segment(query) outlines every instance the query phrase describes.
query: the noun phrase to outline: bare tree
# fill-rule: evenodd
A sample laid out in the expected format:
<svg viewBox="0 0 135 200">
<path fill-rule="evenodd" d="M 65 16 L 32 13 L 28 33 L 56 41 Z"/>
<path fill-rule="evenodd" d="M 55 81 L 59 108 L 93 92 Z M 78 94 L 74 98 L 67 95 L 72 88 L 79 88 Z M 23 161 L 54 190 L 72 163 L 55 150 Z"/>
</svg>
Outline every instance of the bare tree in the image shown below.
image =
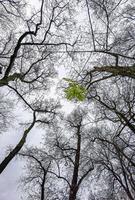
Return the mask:
<svg viewBox="0 0 135 200">
<path fill-rule="evenodd" d="M 49 185 L 48 181 L 49 177 L 48 175 L 48 171 L 50 170 L 52 158 L 46 154 L 41 149 L 33 148 L 34 149 L 30 148 L 31 149 L 26 149 L 26 150 L 19 153 L 19 155 L 25 157 L 23 158 L 27 158 L 27 175 L 25 172 L 25 178 L 24 176 L 21 180 L 21 185 L 26 188 L 27 188 L 27 195 L 29 199 L 39 199 L 43 200 L 48 199 L 49 193 L 51 194 L 51 182 Z M 31 194 L 31 188 L 33 191 L 36 190 L 34 195 L 34 193 Z M 37 193 L 37 198 L 36 196 Z"/>
<path fill-rule="evenodd" d="M 122 138 L 113 139 L 108 137 L 97 136 L 97 138 L 95 136 L 95 141 L 97 140 L 97 145 L 101 145 L 101 148 L 97 149 L 101 152 L 100 153 L 98 152 L 97 164 L 100 164 L 101 173 L 105 172 L 106 171 L 108 177 L 110 177 L 115 180 L 114 181 L 113 185 L 115 193 L 114 192 L 115 196 L 120 198 L 121 194 L 121 189 L 123 192 L 122 196 L 128 197 L 130 199 L 134 199 L 134 193 L 135 195 L 134 188 L 134 183 L 135 181 L 133 176 L 134 172 L 134 148 L 132 144 L 131 144 L 132 139 L 127 137 L 125 140 Z"/>
<path fill-rule="evenodd" d="M 59 132 L 57 131 L 61 132 L 56 134 L 56 135 L 53 142 L 52 143 L 52 147 L 56 149 L 55 151 L 60 153 L 59 154 L 60 160 L 65 163 L 64 166 L 60 163 L 58 173 L 55 172 L 55 175 L 59 178 L 63 179 L 67 185 L 69 189 L 68 194 L 69 192 L 69 196 L 68 199 L 73 200 L 78 199 L 77 194 L 82 183 L 89 175 L 93 170 L 94 166 L 89 154 L 91 150 L 90 144 L 88 139 L 89 131 L 85 126 L 86 112 L 78 108 L 78 109 L 73 111 L 70 116 L 68 116 L 64 123 L 65 123 L 64 128 L 60 129 L 59 128 L 55 131 Z M 66 173 L 65 175 L 60 171 L 65 171 Z M 65 168 L 62 170 L 63 166 Z M 67 126 L 67 130 L 65 129 Z"/>
<path fill-rule="evenodd" d="M 0 5 L 4 13 L 1 17 L 2 22 L 6 26 L 7 21 L 10 15 L 11 19 L 9 24 L 10 28 L 6 30 L 8 31 L 3 36 L 4 40 L 1 40 L 1 49 L 0 58 L 1 72 L 0 87 L 4 88 L 9 91 L 14 93 L 16 96 L 30 112 L 33 116 L 32 122 L 30 124 L 24 131 L 23 135 L 19 142 L 11 151 L 0 164 L 0 174 L 8 164 L 20 150 L 24 144 L 26 140 L 28 134 L 32 129 L 36 122 L 41 123 L 48 124 L 54 116 L 57 105 L 53 101 L 52 105 L 46 101 L 45 97 L 46 93 L 50 86 L 50 79 L 56 76 L 56 71 L 54 68 L 54 60 L 58 60 L 58 56 L 52 55 L 52 51 L 56 48 L 56 51 L 61 48 L 67 48 L 68 45 L 72 47 L 72 44 L 66 42 L 64 35 L 65 27 L 64 14 L 68 12 L 69 8 L 69 3 L 66 1 L 51 1 L 46 4 L 45 0 L 40 1 L 40 9 L 36 11 L 28 18 L 23 9 L 25 5 L 25 3 L 18 1 L 1 1 Z M 21 23 L 21 26 L 20 26 L 16 23 Z M 15 31 L 15 27 L 17 28 L 17 32 Z M 46 117 L 43 115 L 46 114 Z"/>
<path fill-rule="evenodd" d="M 134 118 L 135 114 L 134 105 L 135 100 L 134 91 L 134 59 L 135 61 L 134 52 L 134 15 L 133 13 L 134 7 L 133 1 L 106 1 L 86 0 L 85 4 L 88 16 L 89 26 L 91 35 L 87 42 L 86 51 L 75 51 L 83 54 L 82 59 L 78 64 L 84 66 L 77 69 L 73 69 L 74 73 L 70 74 L 73 78 L 86 87 L 88 91 L 87 96 L 89 100 L 89 103 L 93 102 L 93 111 L 95 119 L 93 123 L 95 125 L 101 130 L 95 141 L 97 141 L 96 146 L 101 145 L 97 154 L 97 159 L 102 166 L 102 170 L 98 172 L 106 173 L 115 180 L 114 183 L 114 191 L 117 191 L 114 197 L 120 199 L 123 191 L 124 199 L 134 199 L 134 179 L 132 175 L 134 170 L 134 138 L 135 128 L 134 130 L 135 122 Z M 83 59 L 84 53 L 87 54 Z"/>
<path fill-rule="evenodd" d="M 67 200 L 66 195 L 63 190 L 59 187 L 59 183 L 58 178 L 62 178 L 56 174 L 56 166 L 59 167 L 59 158 L 57 153 L 53 152 L 53 154 L 51 154 L 51 149 L 49 149 L 49 152 L 47 147 L 41 146 L 43 147 L 38 148 L 38 147 L 33 148 L 31 147 L 26 149 L 22 151 L 18 154 L 21 159 L 25 159 L 26 163 L 24 170 L 24 174 L 21 178 L 20 181 L 20 185 L 23 191 L 25 190 L 26 192 L 27 199 L 31 199 L 31 200 L 35 199 L 48 200 L 60 199 Z M 63 184 L 62 187 L 64 187 Z"/>
<path fill-rule="evenodd" d="M 80 109 L 76 109 L 70 116 L 64 120 L 61 119 L 61 128 L 55 125 L 54 129 L 49 131 L 50 139 L 48 135 L 46 136 L 45 145 L 40 150 L 36 149 L 31 150 L 19 154 L 28 158 L 28 164 L 27 169 L 28 173 L 23 179 L 25 184 L 29 184 L 31 186 L 27 189 L 31 192 L 31 199 L 35 199 L 35 194 L 32 189 L 34 184 L 34 188 L 39 186 L 41 192 L 38 192 L 39 196 L 36 199 L 61 199 L 65 200 L 70 199 L 78 199 L 80 198 L 77 194 L 80 188 L 81 191 L 81 185 L 84 181 L 84 180 L 88 178 L 91 172 L 93 171 L 94 167 L 93 163 L 89 154 L 91 150 L 90 141 L 88 138 L 89 132 L 87 128 L 85 130 L 85 125 L 86 113 Z M 44 171 L 46 171 L 48 179 L 44 179 Z M 60 185 L 60 187 L 53 191 L 53 188 L 56 188 L 56 185 Z M 43 197 L 42 192 L 44 192 L 44 198 Z M 48 189 L 50 187 L 52 191 Z M 32 163 L 31 158 L 33 161 Z"/>
<path fill-rule="evenodd" d="M 134 4 L 132 0 L 125 1 L 123 0 L 108 1 L 100 0 L 102 1 L 94 0 L 86 0 L 81 2 L 85 7 L 84 11 L 87 15 L 85 19 L 85 24 L 83 25 L 85 32 L 82 29 L 82 35 L 85 35 L 83 39 L 83 46 L 79 44 L 78 49 L 80 50 L 75 49 L 74 53 L 78 59 L 77 58 L 78 65 L 82 65 L 81 70 L 78 70 L 79 80 L 84 80 L 88 87 L 92 86 L 96 82 L 101 82 L 104 80 L 117 78 L 123 78 L 127 77 L 130 78 L 135 79 L 135 72 L 134 67 L 135 59 L 134 30 Z M 83 62 L 79 64 L 80 56 Z"/>
</svg>

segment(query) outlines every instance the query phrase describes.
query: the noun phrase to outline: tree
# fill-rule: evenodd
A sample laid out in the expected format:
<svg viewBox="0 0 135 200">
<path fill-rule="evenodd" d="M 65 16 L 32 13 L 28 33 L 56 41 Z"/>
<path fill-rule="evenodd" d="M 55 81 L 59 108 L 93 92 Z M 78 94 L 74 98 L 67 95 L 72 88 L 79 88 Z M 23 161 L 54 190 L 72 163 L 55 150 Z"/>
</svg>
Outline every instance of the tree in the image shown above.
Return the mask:
<svg viewBox="0 0 135 200">
<path fill-rule="evenodd" d="M 96 102 L 95 106 L 96 114 L 96 119 L 97 125 L 101 130 L 97 136 L 95 135 L 95 140 L 97 140 L 97 146 L 101 145 L 99 149 L 98 148 L 97 159 L 102 166 L 101 170 L 104 174 L 107 169 L 108 176 L 113 177 L 114 181 L 114 191 L 117 191 L 115 195 L 119 199 L 121 195 L 121 191 L 123 191 L 125 198 L 134 199 L 134 178 L 130 175 L 134 173 L 134 144 L 133 146 L 134 140 L 134 107 L 134 93 L 132 89 L 134 81 L 127 82 L 126 80 L 121 81 L 117 80 L 111 85 L 108 91 L 108 85 L 104 84 L 104 89 L 102 85 L 95 87 L 95 91 L 90 94 L 90 100 L 94 100 Z M 98 94 L 100 90 L 100 95 Z"/>
<path fill-rule="evenodd" d="M 11 149 L 10 153 L 5 158 L 0 165 L 0 172 L 1 174 L 8 164 L 20 151 L 24 145 L 30 131 L 38 124 L 42 126 L 50 125 L 47 130 L 45 147 L 41 149 L 29 149 L 21 154 L 27 158 L 31 171 L 28 171 L 28 176 L 24 179 L 30 183 L 29 188 L 31 192 L 31 198 L 44 199 L 64 199 L 74 200 L 82 197 L 80 193 L 84 180 L 89 180 L 92 174 L 96 183 L 106 185 L 101 194 L 100 188 L 96 193 L 89 189 L 89 198 L 98 199 L 129 199 L 133 200 L 135 197 L 135 188 L 134 171 L 135 163 L 134 159 L 135 111 L 135 94 L 134 90 L 135 78 L 135 69 L 134 18 L 134 0 L 128 0 L 88 0 L 70 1 L 52 0 L 48 1 L 44 0 L 40 0 L 40 8 L 31 11 L 30 18 L 26 13 L 27 4 L 23 1 L 0 1 L 0 19 L 3 30 L 1 33 L 0 48 L 0 87 L 8 92 L 8 97 L 2 97 L 0 109 L 0 124 L 2 124 L 1 133 L 5 130 L 8 121 L 10 117 L 8 113 L 12 110 L 10 105 L 11 100 L 10 95 L 15 93 L 15 101 L 22 102 L 23 110 L 27 109 L 31 116 L 31 121 L 26 123 L 22 137 L 17 145 Z M 90 123 L 87 118 L 87 113 L 82 109 L 74 110 L 70 116 L 59 119 L 55 118 L 59 108 L 59 104 L 54 100 L 47 100 L 48 91 L 51 87 L 51 82 L 57 75 L 57 66 L 61 62 L 69 72 L 65 79 L 70 84 L 65 91 L 66 96 L 65 100 L 80 100 L 83 108 L 87 105 L 89 115 L 92 119 Z M 50 192 L 48 185 L 50 184 L 54 189 L 58 179 L 61 180 L 63 187 L 57 189 L 55 195 L 53 188 Z M 34 196 L 36 194 L 31 189 L 34 184 L 40 195 Z M 80 11 L 84 13 L 82 22 L 79 15 Z M 45 157 L 47 162 L 41 159 Z M 53 179 L 53 184 L 49 181 Z M 3 110 L 3 104 L 6 110 Z M 21 26 L 17 26 L 20 22 Z"/>
<path fill-rule="evenodd" d="M 83 51 L 82 52 L 84 57 L 84 53 L 88 53 L 91 55 L 83 58 L 79 65 L 83 65 L 80 70 L 73 69 L 74 74 L 72 74 L 73 79 L 76 80 L 87 88 L 87 95 L 89 103 L 93 102 L 95 114 L 94 114 L 96 126 L 101 130 L 99 135 L 97 137 L 101 146 L 97 154 L 97 159 L 101 164 L 103 172 L 109 171 L 108 173 L 115 181 L 114 189 L 118 191 L 114 198 L 120 199 L 121 191 L 122 191 L 126 197 L 124 198 L 134 199 L 134 181 L 132 176 L 134 161 L 134 148 L 131 143 L 134 142 L 134 135 L 135 131 L 134 127 L 135 123 L 134 116 L 135 116 L 134 105 L 135 100 L 134 93 L 134 59 L 135 61 L 134 52 L 134 44 L 133 40 L 134 36 L 133 25 L 134 18 L 133 14 L 134 6 L 132 5 L 132 1 L 106 1 L 86 0 L 86 5 L 91 34 L 89 45 L 89 50 Z M 130 152 L 132 156 L 129 156 Z M 98 147 L 98 142 L 96 144 Z M 130 162 L 133 162 L 131 165 Z"/>
<path fill-rule="evenodd" d="M 61 121 L 62 128 L 56 128 L 56 124 L 54 130 L 51 131 L 50 140 L 47 135 L 45 142 L 45 148 L 42 146 L 41 150 L 37 149 L 29 150 L 19 154 L 25 157 L 29 157 L 27 169 L 28 173 L 23 179 L 25 183 L 32 184 L 29 189 L 32 193 L 32 200 L 35 196 L 32 190 L 33 186 L 37 188 L 39 184 L 42 192 L 44 191 L 45 196 L 44 198 L 41 192 L 37 193 L 41 195 L 36 199 L 67 199 L 73 200 L 78 199 L 77 194 L 82 183 L 90 174 L 93 171 L 94 167 L 89 155 L 90 151 L 89 141 L 88 139 L 88 143 L 86 137 L 87 137 L 88 131 L 85 127 L 85 123 L 84 122 L 86 118 L 86 113 L 78 108 L 77 110 L 73 111 L 73 113 L 65 119 Z M 58 188 L 57 191 L 51 191 L 47 189 L 45 193 L 45 188 L 55 188 L 57 183 L 59 178 L 65 185 L 61 184 L 61 189 Z M 47 174 L 48 180 L 44 181 L 44 170 Z M 67 136 L 68 134 L 70 138 L 68 140 Z M 31 159 L 34 160 L 32 163 Z M 48 166 L 47 162 L 49 164 L 49 168 Z"/>
<path fill-rule="evenodd" d="M 75 50 L 74 54 L 79 54 L 77 61 L 80 66 L 82 65 L 81 70 L 78 70 L 79 80 L 83 78 L 86 82 L 89 87 L 96 82 L 100 82 L 107 79 L 127 77 L 135 79 L 135 74 L 134 65 L 135 61 L 134 50 L 135 52 L 134 45 L 134 10 L 133 1 L 127 0 L 129 1 L 117 0 L 113 1 L 113 2 L 109 0 L 105 1 L 99 0 L 101 1 L 95 0 L 84 0 L 86 1 L 81 1 L 85 9 L 84 11 L 87 15 L 85 19 L 85 23 L 82 28 L 82 35 L 86 35 L 83 41 L 84 46 L 78 46 L 79 50 Z M 79 64 L 80 56 L 83 62 Z M 83 30 L 86 30 L 85 33 Z"/>
<path fill-rule="evenodd" d="M 93 170 L 94 166 L 89 154 L 90 154 L 91 148 L 88 138 L 89 132 L 88 128 L 85 129 L 85 124 L 87 120 L 87 112 L 82 110 L 83 109 L 79 108 L 75 110 L 65 119 L 65 120 L 63 128 L 57 128 L 53 134 L 57 135 L 52 139 L 51 140 L 51 144 L 52 142 L 51 148 L 55 148 L 55 152 L 58 152 L 59 158 L 61 161 L 59 165 L 59 170 L 61 171 L 65 171 L 66 173 L 57 175 L 57 177 L 63 179 L 67 185 L 69 189 L 68 194 L 68 198 L 69 200 L 73 200 L 77 199 L 77 194 L 82 183 L 89 175 Z M 67 130 L 65 129 L 67 126 Z M 63 170 L 61 169 L 64 168 Z"/>
<path fill-rule="evenodd" d="M 28 199 L 39 199 L 44 200 L 49 198 L 51 194 L 53 196 L 51 181 L 51 177 L 49 177 L 48 173 L 51 168 L 51 164 L 52 160 L 51 156 L 47 155 L 42 149 L 34 148 L 29 148 L 19 153 L 20 156 L 26 158 L 27 160 L 27 170 L 25 171 L 25 175 L 22 179 L 21 177 L 21 185 L 26 188 L 26 192 L 28 197 Z"/>
<path fill-rule="evenodd" d="M 25 130 L 19 142 L 11 151 L 0 164 L 0 172 L 1 174 L 8 164 L 20 150 L 24 144 L 26 140 L 27 136 L 32 129 L 36 123 L 41 123 L 47 124 L 54 118 L 55 110 L 58 106 L 57 102 L 52 104 L 47 101 L 45 97 L 46 93 L 50 86 L 50 79 L 56 76 L 56 71 L 54 68 L 54 63 L 53 59 L 58 60 L 58 57 L 51 53 L 54 49 L 58 50 L 59 48 L 63 48 L 68 46 L 72 46 L 72 44 L 68 44 L 64 36 L 65 27 L 64 25 L 65 21 L 63 20 L 64 14 L 68 12 L 69 6 L 66 1 L 54 1 L 50 2 L 46 8 L 45 5 L 45 0 L 42 0 L 39 10 L 34 12 L 29 18 L 25 14 L 24 7 L 26 4 L 22 2 L 8 1 L 1 1 L 0 6 L 4 13 L 1 17 L 2 22 L 3 26 L 7 26 L 7 21 L 11 16 L 11 20 L 9 22 L 9 28 L 3 36 L 3 40 L 1 40 L 1 51 L 0 55 L 1 59 L 0 65 L 2 66 L 2 73 L 0 81 L 0 87 L 5 89 L 16 94 L 16 98 L 18 98 L 29 111 L 32 115 L 32 120 Z M 61 34 L 53 34 L 58 31 Z M 18 26 L 17 22 L 22 24 L 18 27 Z M 50 11 L 45 12 L 48 8 Z M 17 32 L 15 31 L 15 27 L 17 28 Z"/>
<path fill-rule="evenodd" d="M 134 147 L 131 143 L 131 136 L 128 137 L 124 139 L 122 138 L 118 138 L 112 139 L 109 134 L 109 137 L 105 136 L 99 136 L 95 137 L 95 142 L 97 139 L 97 144 L 101 147 L 97 150 L 100 151 L 100 155 L 98 151 L 98 157 L 96 162 L 100 165 L 101 171 L 100 173 L 104 173 L 106 171 L 108 177 L 112 178 L 114 181 L 113 185 L 115 193 L 113 194 L 117 197 L 124 196 L 125 198 L 134 199 L 134 193 L 135 195 L 134 188 L 134 182 L 135 182 L 133 174 L 134 174 Z M 123 193 L 121 194 L 121 190 Z"/>
</svg>

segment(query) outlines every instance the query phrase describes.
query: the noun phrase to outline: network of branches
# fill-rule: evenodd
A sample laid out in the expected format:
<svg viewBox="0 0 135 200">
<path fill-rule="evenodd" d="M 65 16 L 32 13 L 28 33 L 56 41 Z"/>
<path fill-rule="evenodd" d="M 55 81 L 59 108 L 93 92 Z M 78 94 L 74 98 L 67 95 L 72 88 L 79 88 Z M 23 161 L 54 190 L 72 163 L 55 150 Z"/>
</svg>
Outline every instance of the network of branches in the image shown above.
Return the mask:
<svg viewBox="0 0 135 200">
<path fill-rule="evenodd" d="M 29 0 L 0 0 L 0 26 L 1 30 L 0 35 L 0 137 L 4 137 L 8 142 L 8 134 L 11 130 L 11 126 L 15 134 L 17 130 L 20 137 L 19 141 L 13 146 L 2 148 L 1 153 L 6 156 L 0 161 L 0 174 L 4 173 L 9 173 L 7 166 L 12 162 L 18 162 L 22 161 L 26 164 L 18 183 L 22 189 L 21 195 L 23 199 L 34 200 L 80 200 L 84 199 L 89 200 L 135 200 L 135 4 L 134 0 L 39 0 L 35 1 Z M 35 132 L 39 133 L 42 132 L 42 141 L 36 146 L 27 144 L 27 138 L 31 139 Z M 66 111 L 68 106 L 72 104 L 73 109 L 70 113 Z M 13 160 L 16 156 L 17 160 Z"/>
</svg>

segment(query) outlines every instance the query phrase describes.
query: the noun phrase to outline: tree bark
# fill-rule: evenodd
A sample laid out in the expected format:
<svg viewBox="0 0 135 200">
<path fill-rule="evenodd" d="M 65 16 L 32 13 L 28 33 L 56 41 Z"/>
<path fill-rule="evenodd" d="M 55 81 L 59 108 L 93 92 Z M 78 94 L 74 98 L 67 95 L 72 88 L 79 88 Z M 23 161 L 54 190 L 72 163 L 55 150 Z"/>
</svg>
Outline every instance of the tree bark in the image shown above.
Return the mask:
<svg viewBox="0 0 135 200">
<path fill-rule="evenodd" d="M 35 115 L 34 113 L 34 118 L 32 123 L 29 127 L 29 128 L 25 130 L 23 135 L 19 142 L 15 147 L 5 158 L 0 164 L 0 174 L 3 172 L 11 160 L 16 156 L 23 146 L 26 140 L 28 134 L 33 127 L 35 123 Z"/>
<path fill-rule="evenodd" d="M 77 145 L 77 146 L 75 158 L 74 170 L 73 173 L 72 180 L 70 188 L 69 196 L 69 200 L 74 200 L 76 199 L 76 195 L 78 190 L 78 176 L 79 166 L 80 156 L 81 142 L 80 127 L 79 125 L 77 133 L 78 138 Z"/>
<path fill-rule="evenodd" d="M 114 76 L 122 76 L 129 77 L 135 79 L 135 66 L 127 66 L 129 67 L 125 66 L 126 67 L 120 66 L 115 67 L 111 66 L 104 66 L 102 67 L 94 67 L 94 70 L 92 71 L 102 72 L 106 72 L 110 73 Z"/>
<path fill-rule="evenodd" d="M 45 186 L 46 176 L 47 172 L 44 170 L 43 178 L 41 186 L 41 200 L 45 200 Z"/>
</svg>

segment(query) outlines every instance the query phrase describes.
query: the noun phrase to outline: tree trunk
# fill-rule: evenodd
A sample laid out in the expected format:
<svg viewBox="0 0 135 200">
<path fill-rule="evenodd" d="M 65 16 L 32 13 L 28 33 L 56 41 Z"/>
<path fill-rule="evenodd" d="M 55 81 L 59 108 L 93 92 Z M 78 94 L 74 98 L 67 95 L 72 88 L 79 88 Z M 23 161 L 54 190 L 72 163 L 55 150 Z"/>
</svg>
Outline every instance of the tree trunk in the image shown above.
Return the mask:
<svg viewBox="0 0 135 200">
<path fill-rule="evenodd" d="M 10 152 L 0 164 L 0 174 L 2 173 L 9 163 L 17 154 L 21 149 L 23 146 L 26 140 L 28 134 L 33 127 L 35 123 L 35 116 L 34 119 L 32 123 L 29 127 L 29 128 L 25 130 L 23 135 L 21 139 L 14 149 Z"/>
<path fill-rule="evenodd" d="M 45 200 L 45 187 L 46 175 L 47 173 L 44 169 L 43 181 L 42 179 L 41 190 L 41 200 Z"/>
<path fill-rule="evenodd" d="M 78 190 L 78 176 L 79 166 L 80 156 L 81 140 L 80 129 L 80 125 L 78 128 L 77 135 L 78 137 L 77 146 L 75 158 L 74 169 L 73 173 L 72 180 L 70 188 L 69 196 L 69 200 L 74 200 L 76 199 L 76 195 Z"/>
</svg>

